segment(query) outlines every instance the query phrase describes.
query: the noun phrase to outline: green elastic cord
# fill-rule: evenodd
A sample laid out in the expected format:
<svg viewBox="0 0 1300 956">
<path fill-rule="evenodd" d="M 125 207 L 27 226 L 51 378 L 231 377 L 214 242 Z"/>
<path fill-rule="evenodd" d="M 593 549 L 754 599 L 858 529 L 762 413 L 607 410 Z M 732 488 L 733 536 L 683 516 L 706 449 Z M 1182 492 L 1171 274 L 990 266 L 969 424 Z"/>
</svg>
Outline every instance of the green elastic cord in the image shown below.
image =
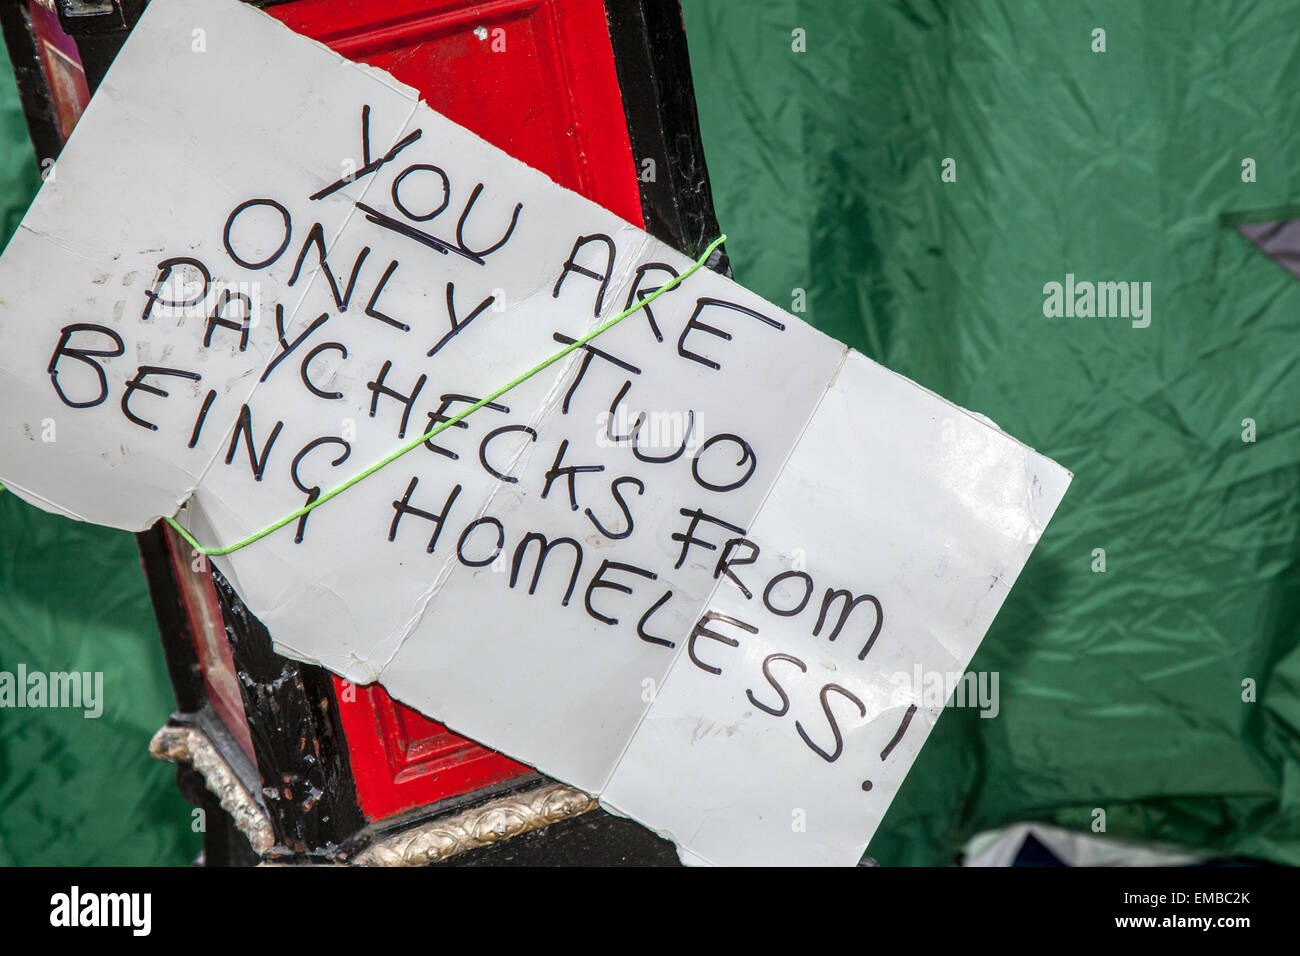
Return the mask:
<svg viewBox="0 0 1300 956">
<path fill-rule="evenodd" d="M 702 267 L 715 250 L 725 241 L 726 235 L 721 235 L 707 246 L 698 259 L 684 272 L 642 298 L 634 305 L 606 321 L 588 334 L 568 345 L 536 366 L 419 437 L 403 445 L 368 468 L 274 523 L 234 544 L 222 548 L 201 546 L 175 518 L 169 516 L 165 520 L 199 553 L 211 556 L 225 555 L 246 547 L 314 510 L 448 428 L 452 427 L 468 416 L 562 359 L 676 286 Z"/>
</svg>

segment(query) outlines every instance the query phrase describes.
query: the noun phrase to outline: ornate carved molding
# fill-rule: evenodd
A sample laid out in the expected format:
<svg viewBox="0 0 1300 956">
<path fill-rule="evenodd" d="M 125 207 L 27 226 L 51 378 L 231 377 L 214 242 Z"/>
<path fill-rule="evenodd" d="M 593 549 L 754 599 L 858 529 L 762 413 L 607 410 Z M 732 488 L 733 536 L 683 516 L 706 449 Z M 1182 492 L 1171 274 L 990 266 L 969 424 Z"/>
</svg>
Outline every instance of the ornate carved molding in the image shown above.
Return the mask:
<svg viewBox="0 0 1300 956">
<path fill-rule="evenodd" d="M 512 794 L 450 816 L 431 820 L 375 841 L 353 860 L 355 865 L 386 866 L 417 866 L 441 861 L 468 850 L 484 846 L 588 812 L 597 806 L 596 799 L 584 792 L 560 783 L 549 783 L 527 791 Z"/>
<path fill-rule="evenodd" d="M 555 781 L 521 792 L 513 793 L 457 813 L 425 821 L 403 831 L 377 838 L 351 861 L 356 866 L 417 866 L 433 863 L 586 813 L 598 806 L 597 800 L 585 792 Z M 191 764 L 261 857 L 275 846 L 274 833 L 269 818 L 206 734 L 197 727 L 169 725 L 159 729 L 149 744 L 150 755 L 157 759 Z"/>
<path fill-rule="evenodd" d="M 201 775 L 208 790 L 217 797 L 221 807 L 229 813 L 238 829 L 246 836 L 255 853 L 262 855 L 274 846 L 275 840 L 270 821 L 263 810 L 204 732 L 196 727 L 167 725 L 161 728 L 150 741 L 149 752 L 154 759 L 188 763 Z"/>
</svg>

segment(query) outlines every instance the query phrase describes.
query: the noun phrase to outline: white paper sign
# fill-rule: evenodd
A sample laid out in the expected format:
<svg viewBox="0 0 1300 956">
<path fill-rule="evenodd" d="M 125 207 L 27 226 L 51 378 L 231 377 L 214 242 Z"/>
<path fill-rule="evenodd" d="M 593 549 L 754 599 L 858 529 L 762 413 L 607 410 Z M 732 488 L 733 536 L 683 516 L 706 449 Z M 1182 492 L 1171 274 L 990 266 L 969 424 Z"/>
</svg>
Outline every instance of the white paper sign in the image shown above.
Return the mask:
<svg viewBox="0 0 1300 956">
<path fill-rule="evenodd" d="M 381 681 L 393 696 L 462 732 L 579 787 L 676 841 L 688 860 L 715 863 L 856 863 L 941 708 L 908 677 L 962 673 L 1064 492 L 1070 474 L 987 423 L 868 360 L 728 280 L 702 269 L 598 338 L 292 524 L 216 562 L 287 655 L 321 664 L 355 682 Z M 348 62 L 235 0 L 153 0 L 0 261 L 0 481 L 31 502 L 73 517 L 135 531 L 176 512 L 201 543 L 236 543 L 331 489 L 534 366 L 689 267 L 690 260 L 444 119 L 384 73 Z M 189 50 L 194 27 L 207 30 L 207 53 Z"/>
</svg>

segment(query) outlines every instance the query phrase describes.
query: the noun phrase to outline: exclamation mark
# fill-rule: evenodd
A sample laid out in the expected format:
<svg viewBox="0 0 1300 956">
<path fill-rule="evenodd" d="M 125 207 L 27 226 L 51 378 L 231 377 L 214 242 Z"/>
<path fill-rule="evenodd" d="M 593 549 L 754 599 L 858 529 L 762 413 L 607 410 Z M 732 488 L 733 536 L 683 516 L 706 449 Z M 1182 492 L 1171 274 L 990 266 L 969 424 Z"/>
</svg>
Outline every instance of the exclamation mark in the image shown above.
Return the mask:
<svg viewBox="0 0 1300 956">
<path fill-rule="evenodd" d="M 917 705 L 910 705 L 905 713 L 897 730 L 889 742 L 880 754 L 881 761 L 886 760 L 892 751 L 902 739 L 917 709 Z M 873 785 L 869 779 L 862 782 L 862 791 L 871 791 Z"/>
</svg>

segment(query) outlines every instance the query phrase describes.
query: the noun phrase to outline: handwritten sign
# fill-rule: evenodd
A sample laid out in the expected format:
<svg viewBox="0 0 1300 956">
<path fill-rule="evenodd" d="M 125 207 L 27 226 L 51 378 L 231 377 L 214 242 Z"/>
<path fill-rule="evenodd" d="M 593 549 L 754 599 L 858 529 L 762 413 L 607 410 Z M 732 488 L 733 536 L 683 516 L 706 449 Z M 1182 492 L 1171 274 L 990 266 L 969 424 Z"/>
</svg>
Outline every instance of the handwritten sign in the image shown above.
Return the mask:
<svg viewBox="0 0 1300 956">
<path fill-rule="evenodd" d="M 279 531 L 215 561 L 286 653 L 362 683 L 380 681 L 397 699 L 579 788 L 677 841 L 686 860 L 716 863 L 856 863 L 942 706 L 896 675 L 962 672 L 1066 489 L 1068 473 L 979 418 L 857 354 L 725 278 L 702 269 L 588 344 Z M 235 0 L 154 1 L 133 33 L 0 262 L 0 481 L 45 509 L 130 530 L 176 513 L 198 541 L 216 546 L 239 541 L 385 458 L 684 272 L 692 261 L 439 116 L 384 73 L 350 63 Z M 206 53 L 191 52 L 190 35 L 206 30 Z"/>
</svg>

